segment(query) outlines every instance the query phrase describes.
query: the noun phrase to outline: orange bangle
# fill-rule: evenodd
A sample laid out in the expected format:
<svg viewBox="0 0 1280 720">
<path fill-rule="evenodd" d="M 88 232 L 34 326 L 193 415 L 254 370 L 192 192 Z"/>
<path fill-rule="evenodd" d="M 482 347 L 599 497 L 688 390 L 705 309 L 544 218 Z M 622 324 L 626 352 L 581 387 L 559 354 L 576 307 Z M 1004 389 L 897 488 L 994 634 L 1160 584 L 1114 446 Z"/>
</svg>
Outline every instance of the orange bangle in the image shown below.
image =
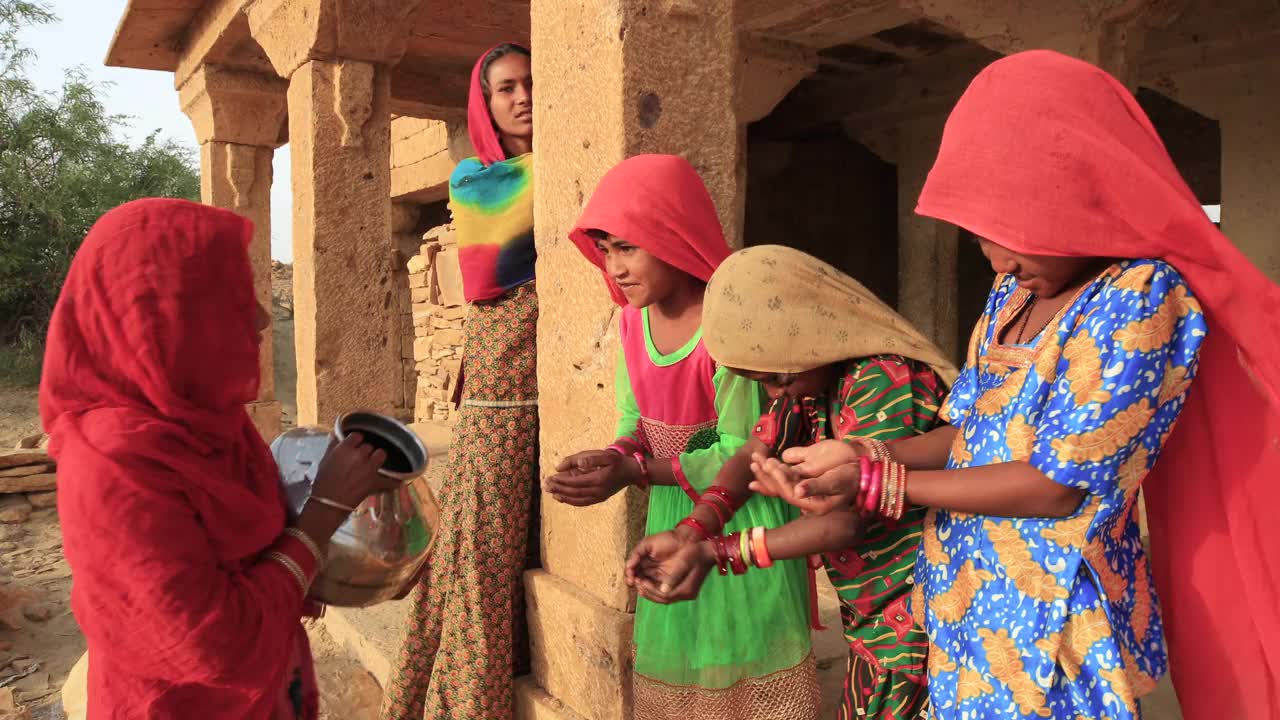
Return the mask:
<svg viewBox="0 0 1280 720">
<path fill-rule="evenodd" d="M 773 562 L 769 554 L 765 539 L 766 528 L 762 526 L 757 526 L 750 531 L 751 537 L 752 547 L 754 554 L 756 567 L 763 569 L 772 566 Z"/>
</svg>

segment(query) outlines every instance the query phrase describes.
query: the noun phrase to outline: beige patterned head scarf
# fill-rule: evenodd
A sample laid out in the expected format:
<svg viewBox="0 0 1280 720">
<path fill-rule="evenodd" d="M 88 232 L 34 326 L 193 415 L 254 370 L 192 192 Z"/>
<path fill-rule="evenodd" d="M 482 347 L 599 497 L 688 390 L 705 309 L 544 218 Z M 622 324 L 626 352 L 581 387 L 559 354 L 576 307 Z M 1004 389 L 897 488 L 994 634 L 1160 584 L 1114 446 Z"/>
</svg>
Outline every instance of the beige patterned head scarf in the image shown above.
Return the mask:
<svg viewBox="0 0 1280 720">
<path fill-rule="evenodd" d="M 712 358 L 723 366 L 756 372 L 797 373 L 846 360 L 886 354 L 903 356 L 930 365 L 950 387 L 957 375 L 956 370 L 939 349 L 908 322 L 857 281 L 824 262 L 795 249 L 783 246 L 768 245 L 748 248 L 734 253 L 720 265 L 708 283 L 703 309 L 703 339 Z"/>
</svg>

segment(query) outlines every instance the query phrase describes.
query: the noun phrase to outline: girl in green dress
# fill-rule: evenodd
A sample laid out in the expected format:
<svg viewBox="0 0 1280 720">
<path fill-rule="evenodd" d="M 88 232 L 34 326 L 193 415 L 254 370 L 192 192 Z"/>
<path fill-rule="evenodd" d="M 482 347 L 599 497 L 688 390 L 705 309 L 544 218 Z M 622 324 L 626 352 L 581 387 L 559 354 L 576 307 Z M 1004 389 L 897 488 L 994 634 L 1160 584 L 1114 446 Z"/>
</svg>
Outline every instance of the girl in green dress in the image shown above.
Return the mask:
<svg viewBox="0 0 1280 720">
<path fill-rule="evenodd" d="M 747 497 L 745 486 L 733 495 L 713 486 L 720 467 L 745 444 L 762 405 L 759 385 L 716 366 L 702 341 L 701 320 L 704 283 L 729 252 L 712 201 L 693 167 L 677 156 L 630 157 L 601 181 L 571 237 L 588 258 L 604 270 L 612 295 L 619 304 L 622 353 L 617 370 L 618 437 L 610 449 L 582 452 L 565 459 L 544 487 L 557 501 L 582 506 L 603 501 L 629 484 L 649 489 L 648 533 L 676 530 L 691 542 L 711 534 L 759 526 L 778 527 L 798 516 L 798 511 L 774 497 Z M 803 559 L 784 561 L 771 573 L 713 578 L 697 601 L 671 606 L 638 600 L 635 623 L 634 719 L 812 720 L 819 715 L 820 697 L 810 638 Z M 741 506 L 732 517 L 688 520 L 695 507 L 717 502 Z"/>
<path fill-rule="evenodd" d="M 716 271 L 707 290 L 703 317 L 704 339 L 712 358 L 738 375 L 762 383 L 773 403 L 754 425 L 752 437 L 724 467 L 716 483 L 734 492 L 745 491 L 753 478 L 752 461 L 828 438 L 872 445 L 928 432 L 935 425 L 946 382 L 954 379 L 955 371 L 931 343 L 857 282 L 820 261 L 791 248 L 763 245 L 734 254 Z M 921 718 L 927 701 L 925 670 L 928 642 L 907 608 L 925 509 L 894 504 L 894 494 L 885 492 L 886 504 L 865 514 L 846 509 L 820 516 L 805 516 L 777 529 L 757 528 L 689 544 L 667 532 L 643 539 L 628 561 L 628 579 L 644 597 L 659 603 L 699 598 L 711 569 L 745 577 L 776 572 L 770 567 L 788 559 L 820 554 L 840 598 L 845 637 L 851 647 L 839 718 Z M 700 506 L 694 516 L 709 520 L 714 513 Z M 759 630 L 744 625 L 738 631 L 748 635 Z"/>
</svg>

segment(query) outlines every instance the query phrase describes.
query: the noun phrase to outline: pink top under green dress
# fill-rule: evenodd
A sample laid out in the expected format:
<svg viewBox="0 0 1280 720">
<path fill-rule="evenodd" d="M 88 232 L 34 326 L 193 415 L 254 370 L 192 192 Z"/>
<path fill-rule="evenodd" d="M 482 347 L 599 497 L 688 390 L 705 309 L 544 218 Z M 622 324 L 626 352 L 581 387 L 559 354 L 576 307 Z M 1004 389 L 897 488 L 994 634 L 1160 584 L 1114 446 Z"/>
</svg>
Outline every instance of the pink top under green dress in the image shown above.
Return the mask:
<svg viewBox="0 0 1280 720">
<path fill-rule="evenodd" d="M 711 574 L 696 600 L 663 606 L 638 599 L 635 626 L 635 717 L 640 718 L 807 718 L 818 709 L 804 707 L 817 692 L 809 629 L 807 570 L 803 560 L 789 560 L 739 576 Z M 649 334 L 648 312 L 628 306 L 622 309 L 620 328 L 622 352 L 617 371 L 620 445 L 634 445 L 656 458 L 671 458 L 680 486 L 651 487 L 646 535 L 670 530 L 692 511 L 694 497 L 711 485 L 722 465 L 746 442 L 761 411 L 760 386 L 716 366 L 701 343 L 701 330 L 681 348 L 665 356 L 656 349 Z M 725 530 L 726 534 L 756 526 L 777 527 L 799 516 L 794 508 L 775 498 L 754 496 L 738 511 Z"/>
</svg>

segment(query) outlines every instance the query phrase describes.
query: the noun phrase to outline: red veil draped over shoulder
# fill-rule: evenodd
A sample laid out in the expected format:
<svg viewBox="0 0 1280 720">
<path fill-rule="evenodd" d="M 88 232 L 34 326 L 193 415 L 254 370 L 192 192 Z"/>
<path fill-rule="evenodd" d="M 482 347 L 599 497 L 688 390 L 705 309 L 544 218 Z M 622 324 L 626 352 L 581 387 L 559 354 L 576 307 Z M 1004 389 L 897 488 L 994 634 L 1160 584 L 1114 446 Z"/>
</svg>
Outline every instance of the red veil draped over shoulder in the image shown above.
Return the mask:
<svg viewBox="0 0 1280 720">
<path fill-rule="evenodd" d="M 73 573 L 72 607 L 89 647 L 89 716 L 103 718 L 204 717 L 269 718 L 285 681 L 286 668 L 298 647 L 302 601 L 295 582 L 278 563 L 250 564 L 282 532 L 286 515 L 275 463 L 243 407 L 256 397 L 259 382 L 257 308 L 248 252 L 252 223 L 227 211 L 178 200 L 142 200 L 111 210 L 94 226 L 74 260 L 51 320 L 40 390 L 40 410 L 58 466 L 58 503 L 66 555 Z"/>
<path fill-rule="evenodd" d="M 1127 89 L 1109 74 L 1087 63 L 1048 51 L 1032 51 L 998 60 L 976 77 L 948 119 L 938 157 L 919 199 L 918 213 L 956 224 L 1016 252 L 1042 255 L 1163 259 L 1178 269 L 1203 305 L 1209 327 L 1198 374 L 1173 434 L 1143 486 L 1149 512 L 1154 571 L 1179 700 L 1187 720 L 1280 718 L 1280 525 L 1273 516 L 1280 503 L 1280 290 L 1215 228 L 1179 174 L 1147 116 Z"/>
</svg>

